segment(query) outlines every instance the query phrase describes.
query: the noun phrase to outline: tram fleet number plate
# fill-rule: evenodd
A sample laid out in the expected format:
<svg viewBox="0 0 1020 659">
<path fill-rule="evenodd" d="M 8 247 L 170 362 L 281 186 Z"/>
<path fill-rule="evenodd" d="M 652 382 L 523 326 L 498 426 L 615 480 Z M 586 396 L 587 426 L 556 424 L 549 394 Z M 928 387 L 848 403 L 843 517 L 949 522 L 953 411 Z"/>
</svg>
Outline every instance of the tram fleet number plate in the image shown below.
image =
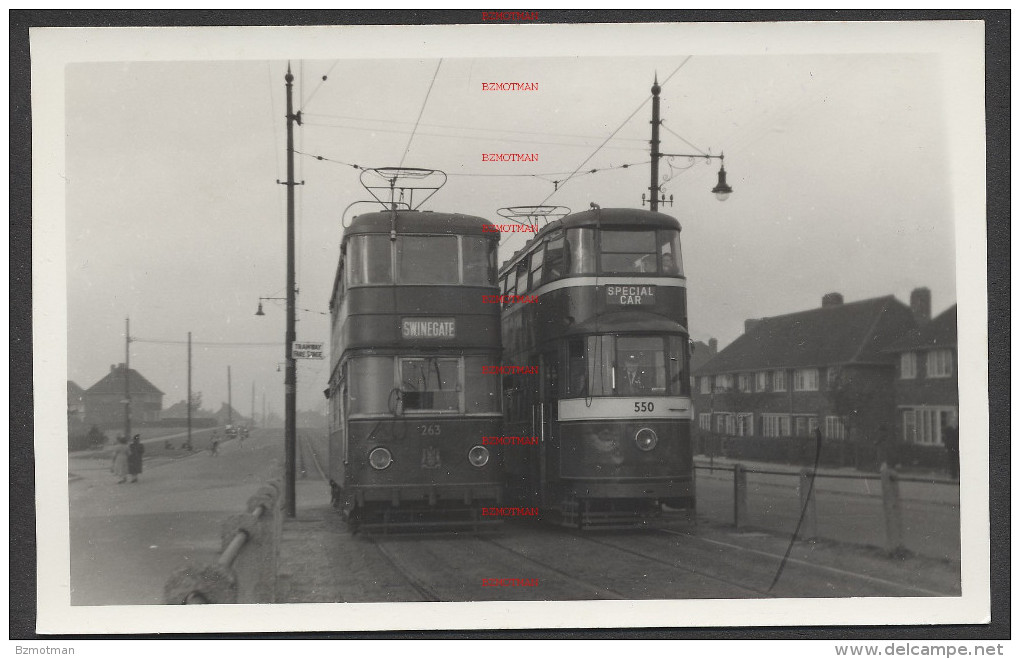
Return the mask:
<svg viewBox="0 0 1020 659">
<path fill-rule="evenodd" d="M 605 300 L 607 305 L 636 306 L 655 305 L 655 299 L 656 285 L 625 285 L 607 284 L 605 287 Z"/>
</svg>

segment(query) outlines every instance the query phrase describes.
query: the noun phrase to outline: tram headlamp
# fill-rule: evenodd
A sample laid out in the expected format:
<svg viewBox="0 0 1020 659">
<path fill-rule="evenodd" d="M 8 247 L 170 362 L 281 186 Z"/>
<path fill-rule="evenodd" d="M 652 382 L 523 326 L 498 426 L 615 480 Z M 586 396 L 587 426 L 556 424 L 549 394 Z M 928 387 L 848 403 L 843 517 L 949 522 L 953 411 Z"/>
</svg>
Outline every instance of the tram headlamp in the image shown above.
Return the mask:
<svg viewBox="0 0 1020 659">
<path fill-rule="evenodd" d="M 642 428 L 636 432 L 634 440 L 638 448 L 643 451 L 650 451 L 654 449 L 659 441 L 657 435 L 651 428 Z"/>
<path fill-rule="evenodd" d="M 471 464 L 476 467 L 481 467 L 488 463 L 489 457 L 489 451 L 485 447 L 478 445 L 471 448 L 468 454 L 468 458 Z"/>
<path fill-rule="evenodd" d="M 377 447 L 370 452 L 369 457 L 369 463 L 375 470 L 383 470 L 389 467 L 392 463 L 392 456 L 388 449 L 381 447 Z"/>
</svg>

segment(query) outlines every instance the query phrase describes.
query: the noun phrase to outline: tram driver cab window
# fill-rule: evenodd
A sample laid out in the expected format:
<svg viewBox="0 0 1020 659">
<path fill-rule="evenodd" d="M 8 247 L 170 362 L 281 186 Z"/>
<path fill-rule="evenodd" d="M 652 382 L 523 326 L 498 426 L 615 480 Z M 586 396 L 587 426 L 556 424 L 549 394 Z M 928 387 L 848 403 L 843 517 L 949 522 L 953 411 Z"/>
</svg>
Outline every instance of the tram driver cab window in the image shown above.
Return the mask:
<svg viewBox="0 0 1020 659">
<path fill-rule="evenodd" d="M 665 355 L 664 342 L 661 337 L 621 337 L 616 340 L 616 360 L 617 368 L 615 376 L 616 391 L 619 395 L 630 396 L 653 394 L 664 394 L 666 390 Z"/>
<path fill-rule="evenodd" d="M 404 358 L 400 360 L 401 394 L 404 412 L 424 410 L 437 411 L 458 411 L 460 394 L 458 385 L 460 381 L 459 360 L 455 358 L 427 357 L 429 358 Z"/>
</svg>

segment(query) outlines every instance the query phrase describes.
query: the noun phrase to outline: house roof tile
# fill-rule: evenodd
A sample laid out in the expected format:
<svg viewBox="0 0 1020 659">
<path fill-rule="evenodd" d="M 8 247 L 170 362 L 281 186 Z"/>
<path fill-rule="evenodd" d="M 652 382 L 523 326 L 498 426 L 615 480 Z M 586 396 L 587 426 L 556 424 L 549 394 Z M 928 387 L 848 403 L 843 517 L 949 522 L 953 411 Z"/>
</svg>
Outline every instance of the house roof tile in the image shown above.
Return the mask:
<svg viewBox="0 0 1020 659">
<path fill-rule="evenodd" d="M 922 327 L 914 329 L 885 349 L 889 352 L 902 352 L 921 348 L 944 347 L 955 347 L 957 343 L 957 305 L 954 304 Z"/>
<path fill-rule="evenodd" d="M 113 369 L 84 393 L 89 395 L 104 394 L 122 394 L 124 390 L 124 368 L 122 364 Z M 131 394 L 153 394 L 164 395 L 162 391 L 157 388 L 134 369 L 129 369 L 130 374 L 129 381 Z"/>
</svg>

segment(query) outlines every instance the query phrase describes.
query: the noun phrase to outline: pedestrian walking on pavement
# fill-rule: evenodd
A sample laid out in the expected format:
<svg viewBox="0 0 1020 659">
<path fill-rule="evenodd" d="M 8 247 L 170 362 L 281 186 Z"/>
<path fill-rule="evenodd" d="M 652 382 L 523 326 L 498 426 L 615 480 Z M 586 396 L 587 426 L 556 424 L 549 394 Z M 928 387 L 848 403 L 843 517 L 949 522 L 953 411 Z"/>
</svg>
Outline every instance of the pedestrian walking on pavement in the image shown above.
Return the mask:
<svg viewBox="0 0 1020 659">
<path fill-rule="evenodd" d="M 947 452 L 948 472 L 950 480 L 959 480 L 959 434 L 956 419 L 950 419 L 948 423 L 943 429 L 943 442 Z"/>
<path fill-rule="evenodd" d="M 211 445 L 210 450 L 212 456 L 218 456 L 218 449 L 219 439 L 217 431 L 213 431 L 211 439 Z"/>
<path fill-rule="evenodd" d="M 128 471 L 128 453 L 129 451 L 126 437 L 122 436 L 118 436 L 118 442 L 113 448 L 111 470 L 114 474 L 120 477 L 118 484 L 126 483 Z"/>
<path fill-rule="evenodd" d="M 131 482 L 138 483 L 138 476 L 142 471 L 143 454 L 145 449 L 140 440 L 140 435 L 136 434 L 128 448 L 129 450 L 127 459 L 128 465 L 128 471 L 131 477 Z"/>
</svg>

